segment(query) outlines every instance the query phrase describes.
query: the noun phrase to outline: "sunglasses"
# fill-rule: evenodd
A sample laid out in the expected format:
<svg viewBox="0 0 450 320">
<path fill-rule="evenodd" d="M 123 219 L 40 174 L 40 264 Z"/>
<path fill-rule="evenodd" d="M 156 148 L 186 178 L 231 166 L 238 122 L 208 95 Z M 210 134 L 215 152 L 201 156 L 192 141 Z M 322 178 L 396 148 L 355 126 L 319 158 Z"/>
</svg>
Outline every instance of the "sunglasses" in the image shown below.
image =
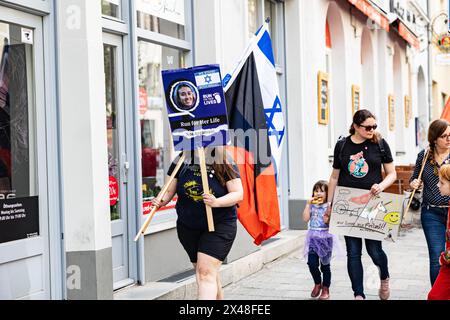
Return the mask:
<svg viewBox="0 0 450 320">
<path fill-rule="evenodd" d="M 372 126 L 358 125 L 361 127 L 365 128 L 365 130 L 369 132 L 370 131 L 373 129 L 374 130 L 378 129 L 377 128 L 377 125 L 376 124 Z"/>
</svg>

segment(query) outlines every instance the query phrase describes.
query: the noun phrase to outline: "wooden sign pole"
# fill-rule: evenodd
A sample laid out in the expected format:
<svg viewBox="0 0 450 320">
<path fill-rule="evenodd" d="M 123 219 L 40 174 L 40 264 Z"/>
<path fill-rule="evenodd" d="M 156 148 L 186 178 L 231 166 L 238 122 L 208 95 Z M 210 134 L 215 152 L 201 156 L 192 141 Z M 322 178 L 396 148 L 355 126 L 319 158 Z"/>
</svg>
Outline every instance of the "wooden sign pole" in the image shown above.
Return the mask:
<svg viewBox="0 0 450 320">
<path fill-rule="evenodd" d="M 403 216 L 402 218 L 402 222 L 400 225 L 401 228 L 403 226 L 403 222 L 408 215 L 410 206 L 415 193 L 417 189 L 414 189 L 412 192 Z M 430 149 L 428 149 L 423 159 L 422 166 L 417 179 L 421 179 L 423 171 L 429 155 Z"/>
<path fill-rule="evenodd" d="M 200 147 L 199 149 L 198 147 L 198 153 L 200 162 L 200 166 L 202 179 L 203 190 L 204 194 L 209 194 L 209 184 L 208 180 L 206 164 L 204 148 Z M 207 217 L 208 225 L 209 232 L 213 232 L 215 231 L 214 226 L 213 216 L 211 207 L 205 204 Z"/>
<path fill-rule="evenodd" d="M 161 201 L 164 197 L 170 185 L 173 181 L 174 179 L 185 159 L 185 157 L 184 152 L 180 157 L 180 158 L 175 168 L 166 184 L 164 186 L 157 198 L 158 201 Z M 154 205 L 148 217 L 137 234 L 134 240 L 136 242 L 139 240 L 140 236 L 144 234 L 154 215 L 159 207 L 155 206 Z"/>
</svg>

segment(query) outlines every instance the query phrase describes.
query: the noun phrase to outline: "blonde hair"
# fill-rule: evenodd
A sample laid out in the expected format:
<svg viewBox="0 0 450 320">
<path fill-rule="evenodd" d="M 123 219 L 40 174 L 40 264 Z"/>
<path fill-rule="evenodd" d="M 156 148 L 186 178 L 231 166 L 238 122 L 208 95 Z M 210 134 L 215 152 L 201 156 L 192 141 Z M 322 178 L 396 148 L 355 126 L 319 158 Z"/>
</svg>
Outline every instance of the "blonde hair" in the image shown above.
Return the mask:
<svg viewBox="0 0 450 320">
<path fill-rule="evenodd" d="M 450 182 L 450 164 L 444 164 L 446 165 L 442 165 L 439 171 L 439 175 L 441 178 L 446 180 Z"/>
</svg>

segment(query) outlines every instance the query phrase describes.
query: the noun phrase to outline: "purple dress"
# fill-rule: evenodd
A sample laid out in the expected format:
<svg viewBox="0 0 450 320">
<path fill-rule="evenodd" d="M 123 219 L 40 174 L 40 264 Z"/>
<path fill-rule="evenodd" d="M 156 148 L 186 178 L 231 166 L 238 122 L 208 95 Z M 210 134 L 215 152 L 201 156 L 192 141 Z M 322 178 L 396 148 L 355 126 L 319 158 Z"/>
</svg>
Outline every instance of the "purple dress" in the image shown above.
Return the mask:
<svg viewBox="0 0 450 320">
<path fill-rule="evenodd" d="M 316 205 L 318 204 L 310 204 L 310 219 L 308 225 L 308 230 L 305 241 L 304 250 L 304 256 L 306 260 L 309 253 L 312 251 L 318 255 L 322 264 L 327 265 L 330 263 L 331 259 L 334 255 L 339 256 L 344 256 L 344 251 L 337 236 L 329 233 L 329 225 L 324 222 L 324 215 L 328 209 L 328 204 Z"/>
</svg>

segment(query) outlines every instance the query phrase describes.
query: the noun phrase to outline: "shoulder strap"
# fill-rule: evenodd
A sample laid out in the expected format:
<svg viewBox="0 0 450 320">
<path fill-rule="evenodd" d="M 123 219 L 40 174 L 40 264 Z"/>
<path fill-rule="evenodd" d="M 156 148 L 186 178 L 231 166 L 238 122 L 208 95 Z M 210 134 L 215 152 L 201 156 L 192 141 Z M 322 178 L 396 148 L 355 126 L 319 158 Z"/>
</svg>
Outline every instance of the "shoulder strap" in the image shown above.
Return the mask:
<svg viewBox="0 0 450 320">
<path fill-rule="evenodd" d="M 347 141 L 347 140 L 349 137 L 344 136 L 340 136 L 338 140 L 338 143 L 342 143 L 341 144 L 339 152 L 339 158 L 340 162 L 342 162 L 343 150 Z"/>
<path fill-rule="evenodd" d="M 378 143 L 380 150 L 382 158 L 383 163 L 386 157 L 386 154 L 384 146 L 383 138 L 381 138 Z"/>
</svg>

